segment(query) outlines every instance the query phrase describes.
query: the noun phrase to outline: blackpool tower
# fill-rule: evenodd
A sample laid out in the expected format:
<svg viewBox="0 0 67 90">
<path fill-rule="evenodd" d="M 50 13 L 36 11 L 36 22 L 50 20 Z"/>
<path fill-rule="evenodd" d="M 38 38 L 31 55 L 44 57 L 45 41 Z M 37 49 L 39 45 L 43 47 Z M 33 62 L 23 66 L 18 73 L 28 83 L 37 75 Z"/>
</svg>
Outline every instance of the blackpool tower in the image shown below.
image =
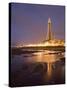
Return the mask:
<svg viewBox="0 0 67 90">
<path fill-rule="evenodd" d="M 52 27 L 52 23 L 50 17 L 48 20 L 48 28 L 47 35 L 46 39 L 47 41 L 52 40 L 52 30 L 51 32 Z"/>
</svg>

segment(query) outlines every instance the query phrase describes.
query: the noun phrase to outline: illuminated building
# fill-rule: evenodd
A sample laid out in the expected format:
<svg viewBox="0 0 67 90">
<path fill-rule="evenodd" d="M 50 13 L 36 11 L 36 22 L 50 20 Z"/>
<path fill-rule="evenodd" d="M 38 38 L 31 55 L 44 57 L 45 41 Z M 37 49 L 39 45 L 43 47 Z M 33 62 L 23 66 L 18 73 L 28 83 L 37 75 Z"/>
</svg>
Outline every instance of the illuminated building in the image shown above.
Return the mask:
<svg viewBox="0 0 67 90">
<path fill-rule="evenodd" d="M 48 20 L 48 26 L 47 33 L 46 40 L 43 41 L 43 42 L 36 44 L 31 44 L 20 46 L 23 47 L 39 47 L 52 46 L 64 46 L 64 40 L 56 39 L 53 38 L 52 27 L 52 23 L 50 17 Z"/>
</svg>

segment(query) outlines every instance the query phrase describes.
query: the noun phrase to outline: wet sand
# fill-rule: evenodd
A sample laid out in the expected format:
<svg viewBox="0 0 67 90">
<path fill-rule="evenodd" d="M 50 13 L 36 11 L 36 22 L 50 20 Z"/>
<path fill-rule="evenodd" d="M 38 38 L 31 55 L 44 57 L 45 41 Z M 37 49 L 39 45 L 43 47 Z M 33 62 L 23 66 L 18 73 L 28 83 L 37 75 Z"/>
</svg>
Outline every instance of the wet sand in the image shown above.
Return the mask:
<svg viewBox="0 0 67 90">
<path fill-rule="evenodd" d="M 21 68 L 20 66 L 20 70 L 18 66 L 16 70 L 11 69 L 11 78 L 9 79 L 11 79 L 10 83 L 12 87 L 26 86 L 30 86 L 43 85 L 47 85 L 60 84 L 64 84 L 65 82 L 65 58 L 63 58 L 58 61 L 53 63 L 51 67 L 52 68 L 52 72 L 50 76 L 50 73 L 47 72 L 47 64 L 43 62 L 35 62 L 29 63 L 31 62 L 27 63 L 29 62 L 25 63 L 22 63 Z"/>
</svg>

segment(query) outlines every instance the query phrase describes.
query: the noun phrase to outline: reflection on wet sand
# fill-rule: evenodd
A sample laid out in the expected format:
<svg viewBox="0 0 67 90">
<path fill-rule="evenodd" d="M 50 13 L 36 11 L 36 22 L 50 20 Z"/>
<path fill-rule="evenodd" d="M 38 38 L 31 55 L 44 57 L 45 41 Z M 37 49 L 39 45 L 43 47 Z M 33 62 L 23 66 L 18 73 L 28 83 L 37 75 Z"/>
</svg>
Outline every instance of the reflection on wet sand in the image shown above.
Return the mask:
<svg viewBox="0 0 67 90">
<path fill-rule="evenodd" d="M 47 74 L 49 77 L 50 78 L 52 71 L 52 64 L 51 63 L 47 63 Z"/>
<path fill-rule="evenodd" d="M 54 84 L 60 84 L 65 82 L 65 78 L 64 74 L 65 70 L 64 67 L 65 63 L 64 60 L 65 62 L 64 56 L 65 58 L 64 53 L 65 52 L 55 51 L 39 51 L 41 52 L 36 52 L 28 54 L 22 54 L 17 56 L 16 54 L 12 59 L 12 72 L 11 76 L 12 82 L 11 81 L 12 85 L 13 86 L 17 86 L 32 85 L 39 85 Z"/>
<path fill-rule="evenodd" d="M 56 51 L 46 51 L 46 53 L 44 52 L 33 53 L 33 55 L 36 55 L 33 57 L 33 60 L 35 60 L 35 62 L 45 62 L 47 64 L 47 75 L 49 75 L 50 76 L 51 75 L 51 71 L 52 71 L 52 65 L 54 62 L 59 61 L 60 58 L 64 57 L 64 54 L 62 52 L 61 53 L 58 52 L 58 53 L 55 53 Z M 31 60 L 31 57 L 29 57 L 29 60 Z M 50 52 L 50 53 L 47 52 Z M 50 53 L 51 53 L 51 54 Z"/>
</svg>

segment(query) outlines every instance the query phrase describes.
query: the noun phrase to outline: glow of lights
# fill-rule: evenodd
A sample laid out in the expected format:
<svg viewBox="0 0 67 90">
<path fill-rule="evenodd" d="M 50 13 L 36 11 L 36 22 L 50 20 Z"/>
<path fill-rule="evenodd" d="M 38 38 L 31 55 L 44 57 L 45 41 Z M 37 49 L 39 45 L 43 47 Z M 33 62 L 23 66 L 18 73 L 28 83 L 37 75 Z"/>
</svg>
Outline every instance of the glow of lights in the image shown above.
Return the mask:
<svg viewBox="0 0 67 90">
<path fill-rule="evenodd" d="M 53 42 L 49 42 L 48 40 L 48 42 L 37 44 L 30 44 L 22 46 L 24 47 L 37 47 L 50 46 L 64 46 L 64 43 L 60 43 L 60 41 L 56 42 L 58 43 Z"/>
</svg>

